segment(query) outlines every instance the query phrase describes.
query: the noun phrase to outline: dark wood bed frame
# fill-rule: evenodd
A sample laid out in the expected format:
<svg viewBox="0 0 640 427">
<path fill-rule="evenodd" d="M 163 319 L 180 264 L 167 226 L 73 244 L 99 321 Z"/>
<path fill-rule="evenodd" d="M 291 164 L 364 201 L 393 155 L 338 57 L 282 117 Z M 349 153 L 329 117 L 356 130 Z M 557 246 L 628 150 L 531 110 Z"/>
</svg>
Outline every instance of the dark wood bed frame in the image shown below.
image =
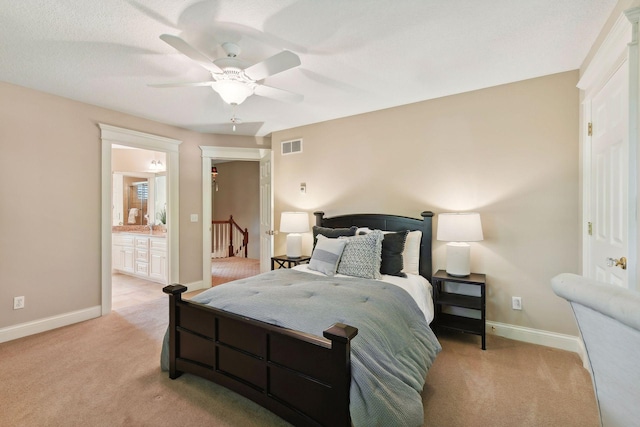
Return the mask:
<svg viewBox="0 0 640 427">
<path fill-rule="evenodd" d="M 358 333 L 357 327 L 336 323 L 323 332 L 324 338 L 270 324 L 183 299 L 180 295 L 188 289 L 181 285 L 169 285 L 162 290 L 169 295 L 169 376 L 174 379 L 185 373 L 193 374 L 213 381 L 254 401 L 297 426 L 350 426 L 349 397 L 351 379 L 350 362 L 350 342 Z M 420 274 L 430 281 L 432 273 L 431 247 L 433 212 L 424 211 L 419 219 L 391 215 L 359 214 L 324 218 L 324 212 L 315 212 L 316 225 L 333 228 L 355 226 L 392 231 L 419 230 L 423 233 L 420 251 Z"/>
</svg>

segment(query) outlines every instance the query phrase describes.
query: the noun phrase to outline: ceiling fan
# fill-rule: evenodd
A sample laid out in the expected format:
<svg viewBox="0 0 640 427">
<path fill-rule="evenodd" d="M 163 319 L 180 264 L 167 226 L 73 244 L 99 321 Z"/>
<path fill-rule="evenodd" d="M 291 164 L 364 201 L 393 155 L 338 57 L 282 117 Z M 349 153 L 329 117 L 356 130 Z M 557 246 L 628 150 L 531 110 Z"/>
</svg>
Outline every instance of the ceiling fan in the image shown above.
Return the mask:
<svg viewBox="0 0 640 427">
<path fill-rule="evenodd" d="M 238 44 L 228 42 L 221 44 L 227 56 L 212 60 L 195 48 L 179 37 L 163 33 L 159 38 L 206 69 L 211 73 L 213 80 L 200 82 L 173 83 L 148 85 L 154 87 L 178 87 L 209 86 L 220 95 L 225 102 L 231 105 L 239 105 L 252 95 L 256 95 L 289 102 L 299 102 L 303 100 L 304 96 L 281 89 L 265 85 L 260 82 L 268 77 L 301 65 L 300 57 L 291 51 L 285 50 L 258 63 L 251 65 L 237 58 L 240 52 Z"/>
</svg>

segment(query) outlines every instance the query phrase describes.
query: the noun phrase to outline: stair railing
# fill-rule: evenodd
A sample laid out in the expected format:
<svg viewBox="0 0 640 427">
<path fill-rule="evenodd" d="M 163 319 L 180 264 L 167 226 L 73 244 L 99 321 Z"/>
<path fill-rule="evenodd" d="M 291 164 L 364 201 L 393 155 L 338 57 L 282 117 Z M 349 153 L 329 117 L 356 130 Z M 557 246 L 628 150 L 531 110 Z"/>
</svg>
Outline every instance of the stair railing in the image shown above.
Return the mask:
<svg viewBox="0 0 640 427">
<path fill-rule="evenodd" d="M 228 220 L 212 220 L 212 258 L 222 258 L 238 256 L 246 258 L 248 253 L 248 228 L 243 229 L 234 221 L 232 214 Z M 237 247 L 234 248 L 234 242 Z"/>
</svg>

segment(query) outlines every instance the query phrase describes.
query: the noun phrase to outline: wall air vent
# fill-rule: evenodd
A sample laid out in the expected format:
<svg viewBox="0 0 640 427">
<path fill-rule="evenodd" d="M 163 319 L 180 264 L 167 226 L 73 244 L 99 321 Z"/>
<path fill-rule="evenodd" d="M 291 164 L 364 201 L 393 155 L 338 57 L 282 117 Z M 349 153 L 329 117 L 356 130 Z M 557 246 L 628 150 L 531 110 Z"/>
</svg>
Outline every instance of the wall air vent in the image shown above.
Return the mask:
<svg viewBox="0 0 640 427">
<path fill-rule="evenodd" d="M 300 153 L 302 152 L 302 147 L 303 139 L 294 139 L 296 140 L 284 141 L 281 144 L 281 154 L 286 155 Z"/>
</svg>

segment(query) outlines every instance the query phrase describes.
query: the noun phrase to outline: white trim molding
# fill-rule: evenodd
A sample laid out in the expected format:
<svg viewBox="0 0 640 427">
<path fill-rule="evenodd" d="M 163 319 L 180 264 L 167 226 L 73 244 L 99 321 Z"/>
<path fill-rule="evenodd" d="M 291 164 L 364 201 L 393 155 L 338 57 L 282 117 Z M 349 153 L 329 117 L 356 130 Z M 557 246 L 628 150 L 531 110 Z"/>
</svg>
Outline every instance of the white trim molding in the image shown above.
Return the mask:
<svg viewBox="0 0 640 427">
<path fill-rule="evenodd" d="M 102 139 L 110 142 L 155 151 L 177 152 L 182 141 L 160 136 L 127 129 L 105 124 L 99 123 Z"/>
<path fill-rule="evenodd" d="M 550 347 L 577 353 L 583 362 L 583 366 L 587 367 L 588 365 L 586 350 L 580 337 L 552 332 L 503 323 L 492 321 L 486 321 L 486 333 L 518 341 Z"/>
<path fill-rule="evenodd" d="M 168 265 L 169 283 L 179 283 L 179 146 L 182 141 L 105 124 L 99 123 L 102 143 L 102 220 L 101 224 L 102 246 L 102 287 L 101 302 L 103 315 L 111 312 L 112 291 L 111 287 L 112 261 L 111 209 L 112 201 L 112 163 L 111 154 L 112 144 L 124 145 L 141 149 L 164 152 L 166 153 L 167 196 L 167 221 Z"/>
<path fill-rule="evenodd" d="M 202 152 L 201 156 L 204 158 L 217 159 L 223 159 L 229 161 L 235 160 L 252 161 L 259 161 L 272 149 L 250 148 L 226 147 L 200 146 Z"/>
<path fill-rule="evenodd" d="M 211 285 L 210 282 L 207 287 L 203 282 L 204 281 L 195 281 L 193 282 L 188 283 L 184 284 L 181 284 L 186 287 L 187 287 L 187 291 L 184 292 L 190 292 L 198 290 L 206 289 L 212 286 Z"/>
<path fill-rule="evenodd" d="M 627 45 L 632 41 L 632 25 L 623 12 L 618 18 L 581 77 L 577 85 L 578 88 L 587 92 L 599 91 L 610 78 L 613 74 L 627 59 Z"/>
<path fill-rule="evenodd" d="M 211 253 L 212 243 L 211 238 L 212 206 L 211 181 L 211 168 L 212 160 L 239 161 L 259 161 L 266 155 L 271 152 L 271 149 L 230 147 L 204 146 L 200 146 L 202 162 L 202 193 L 203 209 L 202 213 L 203 229 L 203 273 L 202 288 L 207 288 L 211 286 Z"/>
<path fill-rule="evenodd" d="M 6 342 L 12 340 L 55 329 L 77 323 L 95 318 L 100 317 L 102 312 L 101 306 L 94 306 L 89 308 L 40 319 L 7 327 L 0 329 L 0 343 Z"/>
</svg>

